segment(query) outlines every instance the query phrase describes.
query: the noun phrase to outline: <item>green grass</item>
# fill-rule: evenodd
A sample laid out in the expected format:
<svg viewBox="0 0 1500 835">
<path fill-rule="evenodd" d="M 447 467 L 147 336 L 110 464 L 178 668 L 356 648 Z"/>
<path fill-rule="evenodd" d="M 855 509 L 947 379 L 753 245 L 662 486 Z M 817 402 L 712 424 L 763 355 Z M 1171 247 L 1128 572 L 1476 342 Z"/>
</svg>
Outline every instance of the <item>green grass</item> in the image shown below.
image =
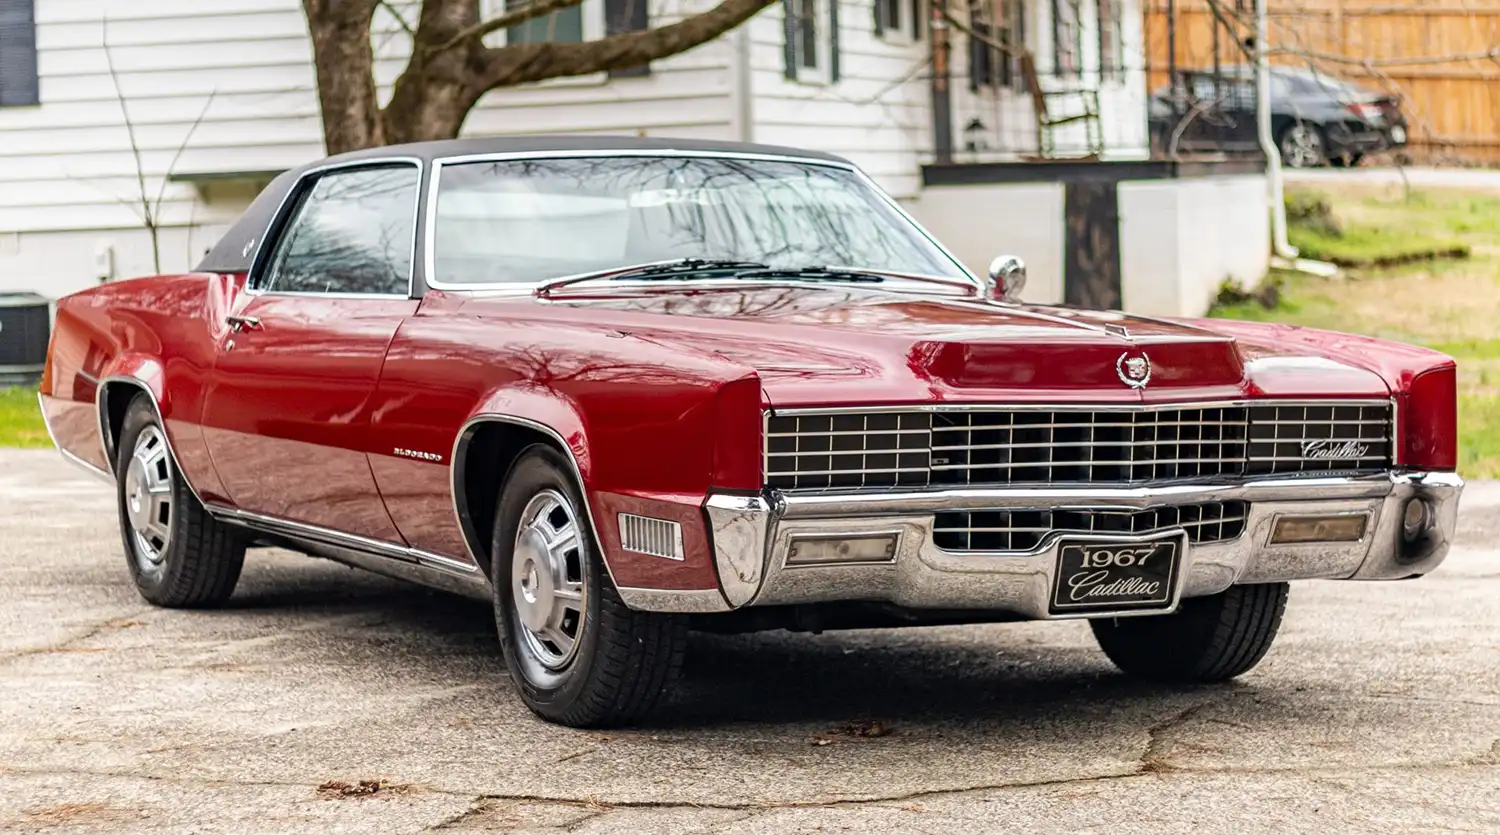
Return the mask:
<svg viewBox="0 0 1500 835">
<path fill-rule="evenodd" d="M 1322 190 L 1344 235 L 1345 245 L 1356 248 L 1368 264 L 1377 256 L 1408 251 L 1412 241 L 1435 241 L 1467 248 L 1473 257 L 1391 266 L 1367 266 L 1347 268 L 1339 279 L 1324 279 L 1296 273 L 1274 273 L 1281 287 L 1280 301 L 1270 310 L 1252 300 L 1216 306 L 1210 316 L 1278 322 L 1357 333 L 1423 345 L 1453 356 L 1459 365 L 1460 472 L 1474 478 L 1500 478 L 1500 340 L 1496 326 L 1500 321 L 1500 195 L 1430 191 L 1413 192 L 1409 197 L 1400 190 L 1364 189 Z M 1290 221 L 1289 237 L 1296 241 L 1317 240 L 1326 233 L 1315 218 Z M 1290 200 L 1307 202 L 1312 194 L 1289 191 Z M 1302 250 L 1305 257 L 1326 257 L 1327 252 Z"/>
<path fill-rule="evenodd" d="M 1355 198 L 1312 189 L 1292 189 L 1288 191 L 1289 241 L 1306 257 L 1352 267 L 1378 267 L 1438 259 L 1470 257 L 1474 245 L 1493 245 L 1500 228 L 1493 215 L 1500 202 L 1492 195 L 1445 192 L 1364 192 Z"/>
<path fill-rule="evenodd" d="M 39 409 L 36 389 L 21 387 L 0 388 L 0 447 L 44 448 L 51 446 Z"/>
</svg>

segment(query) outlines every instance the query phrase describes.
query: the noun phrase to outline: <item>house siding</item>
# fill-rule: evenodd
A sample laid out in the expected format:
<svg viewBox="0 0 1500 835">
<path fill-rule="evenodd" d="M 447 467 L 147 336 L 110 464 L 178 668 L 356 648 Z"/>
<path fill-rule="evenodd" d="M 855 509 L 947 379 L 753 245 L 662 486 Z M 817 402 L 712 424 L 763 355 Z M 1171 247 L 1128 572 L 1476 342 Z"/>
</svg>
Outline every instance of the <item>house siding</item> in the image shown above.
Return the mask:
<svg viewBox="0 0 1500 835">
<path fill-rule="evenodd" d="M 876 37 L 869 2 L 842 2 L 839 9 L 840 77 L 837 84 L 785 78 L 784 32 L 785 16 L 782 4 L 774 5 L 749 23 L 753 141 L 818 149 L 847 157 L 898 198 L 912 198 L 920 188 L 920 166 L 924 149 L 932 147 L 927 65 L 930 47 L 924 38 L 904 44 Z"/>
<path fill-rule="evenodd" d="M 187 270 L 255 196 L 253 183 L 203 186 L 167 180 L 169 176 L 278 171 L 324 155 L 310 39 L 299 0 L 36 0 L 36 32 L 41 105 L 0 108 L 0 290 L 32 290 L 56 297 L 110 277 L 147 274 L 155 270 L 150 239 L 141 216 L 142 192 L 158 218 L 162 271 Z M 463 134 L 573 133 L 735 138 L 730 90 L 734 47 L 725 38 L 654 64 L 646 77 L 561 79 L 487 94 L 469 116 Z M 409 47 L 407 36 L 383 10 L 376 22 L 377 79 L 387 97 Z M 664 25 L 709 3 L 652 0 L 652 25 Z M 122 95 L 134 126 L 143 186 L 121 108 Z M 414 20 L 416 0 L 393 3 Z M 117 96 L 108 65 L 112 59 L 121 92 Z M 107 10 L 109 61 L 103 48 Z"/>
</svg>

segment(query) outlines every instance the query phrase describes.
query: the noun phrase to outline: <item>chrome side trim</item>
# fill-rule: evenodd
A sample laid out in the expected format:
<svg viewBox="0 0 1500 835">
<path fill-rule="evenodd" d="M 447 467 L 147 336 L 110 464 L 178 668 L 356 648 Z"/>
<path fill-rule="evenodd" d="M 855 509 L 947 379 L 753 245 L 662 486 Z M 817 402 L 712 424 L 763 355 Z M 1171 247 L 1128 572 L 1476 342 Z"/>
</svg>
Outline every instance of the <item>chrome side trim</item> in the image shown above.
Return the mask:
<svg viewBox="0 0 1500 835">
<path fill-rule="evenodd" d="M 732 610 L 718 589 L 694 590 L 664 590 L 626 587 L 616 589 L 630 608 L 643 611 L 694 614 L 717 613 Z"/>
<path fill-rule="evenodd" d="M 440 290 L 476 292 L 522 288 L 527 292 L 560 279 L 552 278 L 537 282 L 515 282 L 472 284 L 444 282 L 435 279 L 435 234 L 437 203 L 443 166 L 479 162 L 498 162 L 519 160 L 617 157 L 651 158 L 655 157 L 741 160 L 790 163 L 831 168 L 852 172 L 899 216 L 927 240 L 973 283 L 976 293 L 982 291 L 983 283 L 954 254 L 940 243 L 866 173 L 850 162 L 792 155 L 745 152 L 630 149 L 594 149 L 590 150 L 509 152 L 470 154 L 432 159 L 424 210 L 425 222 L 422 232 L 424 248 L 423 271 L 427 287 Z"/>
<path fill-rule="evenodd" d="M 1188 400 L 1165 403 L 937 403 L 902 405 L 823 407 L 772 409 L 765 411 L 768 416 L 813 416 L 859 414 L 996 411 L 1100 411 L 1133 413 L 1192 408 L 1209 409 L 1266 406 L 1392 406 L 1390 399 L 1350 399 L 1330 398 L 1321 400 L 1265 398 L 1257 400 L 1245 399 L 1209 401 Z"/>
<path fill-rule="evenodd" d="M 123 375 L 107 375 L 101 382 L 96 391 L 96 408 L 100 425 L 101 439 L 105 453 L 105 460 L 113 466 L 112 441 L 108 431 L 108 413 L 105 407 L 105 394 L 111 383 L 124 383 L 139 389 L 147 395 L 162 431 L 173 466 L 190 492 L 200 505 L 206 504 L 181 466 L 173 444 L 170 430 L 167 426 L 156 395 L 148 385 L 136 378 Z"/>
<path fill-rule="evenodd" d="M 594 547 L 612 583 L 620 593 L 626 604 L 636 608 L 615 579 L 599 533 L 599 521 L 590 504 L 587 487 L 575 454 L 571 447 L 555 429 L 542 423 L 525 418 L 494 413 L 481 413 L 467 420 L 458 432 L 450 460 L 450 489 L 455 517 L 470 555 L 477 565 L 482 564 L 480 557 L 483 551 L 462 498 L 461 483 L 468 442 L 473 428 L 482 423 L 507 423 L 538 431 L 552 439 L 567 457 L 583 503 L 583 509 L 589 519 Z M 497 479 L 505 474 L 496 474 Z"/>
<path fill-rule="evenodd" d="M 64 460 L 82 469 L 89 474 L 111 485 L 116 485 L 116 480 L 112 473 L 101 469 L 68 451 L 59 443 L 52 429 L 44 404 L 43 396 L 39 391 L 38 396 L 38 405 L 49 440 L 59 452 Z"/>
<path fill-rule="evenodd" d="M 403 545 L 377 540 L 332 529 L 218 504 L 205 505 L 210 514 L 223 521 L 295 539 L 305 539 L 318 543 L 342 547 L 392 559 L 411 562 L 463 578 L 472 578 L 487 583 L 482 572 L 477 567 L 446 556 Z"/>
<path fill-rule="evenodd" d="M 284 214 L 294 197 L 300 194 L 305 183 L 310 179 L 332 171 L 348 169 L 403 165 L 414 165 L 418 173 L 417 186 L 413 208 L 413 229 L 410 250 L 407 293 L 403 294 L 268 293 L 271 295 L 304 295 L 320 297 L 335 296 L 346 298 L 409 299 L 413 296 L 417 264 L 416 251 L 419 226 L 422 213 L 422 189 L 425 164 L 421 158 L 408 156 L 390 156 L 321 165 L 305 170 L 287 191 L 255 243 L 255 253 L 252 258 L 245 283 L 245 292 L 252 296 L 269 294 L 254 287 L 265 267 L 265 260 L 271 253 L 266 247 L 267 239 L 278 225 L 286 220 Z"/>
</svg>

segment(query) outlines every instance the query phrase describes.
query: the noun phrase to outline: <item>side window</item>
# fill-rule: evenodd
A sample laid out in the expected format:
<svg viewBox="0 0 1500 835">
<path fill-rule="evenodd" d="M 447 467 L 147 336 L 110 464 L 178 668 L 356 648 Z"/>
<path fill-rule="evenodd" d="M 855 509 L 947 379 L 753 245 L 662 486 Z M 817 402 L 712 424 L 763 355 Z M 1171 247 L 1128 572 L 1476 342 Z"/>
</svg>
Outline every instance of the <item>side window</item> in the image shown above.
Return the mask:
<svg viewBox="0 0 1500 835">
<path fill-rule="evenodd" d="M 275 292 L 407 295 L 410 289 L 417 195 L 421 172 L 414 164 L 329 172 L 319 177 L 311 189 L 305 190 L 280 238 L 257 289 Z"/>
</svg>

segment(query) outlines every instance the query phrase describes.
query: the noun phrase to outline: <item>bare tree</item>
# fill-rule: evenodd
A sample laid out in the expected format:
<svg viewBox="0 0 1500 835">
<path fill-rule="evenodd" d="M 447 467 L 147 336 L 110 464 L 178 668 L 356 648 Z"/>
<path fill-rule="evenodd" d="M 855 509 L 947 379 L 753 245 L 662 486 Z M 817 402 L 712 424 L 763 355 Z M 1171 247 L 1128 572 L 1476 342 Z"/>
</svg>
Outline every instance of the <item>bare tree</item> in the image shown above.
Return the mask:
<svg viewBox="0 0 1500 835">
<path fill-rule="evenodd" d="M 713 39 L 745 21 L 776 0 L 723 0 L 710 10 L 658 28 L 619 33 L 583 43 L 531 42 L 495 47 L 484 44 L 485 35 L 579 5 L 584 0 L 528 0 L 488 19 L 481 19 L 480 0 L 421 0 L 415 23 L 408 21 L 396 4 L 382 0 L 302 0 L 313 44 L 326 148 L 333 153 L 404 142 L 456 137 L 469 111 L 488 90 L 553 78 L 633 68 L 692 48 Z M 371 29 L 376 10 L 384 7 L 411 38 L 411 52 L 387 104 L 381 108 L 375 79 Z"/>
<path fill-rule="evenodd" d="M 153 197 L 147 185 L 147 173 L 134 121 L 131 115 L 127 99 L 122 89 L 108 37 L 108 16 L 101 21 L 101 43 L 112 88 L 121 112 L 132 158 L 136 192 L 129 199 L 115 198 L 136 215 L 150 236 L 154 274 L 162 273 L 161 254 L 161 211 L 170 177 L 182 155 L 213 104 L 216 92 L 211 92 L 177 148 Z"/>
</svg>

